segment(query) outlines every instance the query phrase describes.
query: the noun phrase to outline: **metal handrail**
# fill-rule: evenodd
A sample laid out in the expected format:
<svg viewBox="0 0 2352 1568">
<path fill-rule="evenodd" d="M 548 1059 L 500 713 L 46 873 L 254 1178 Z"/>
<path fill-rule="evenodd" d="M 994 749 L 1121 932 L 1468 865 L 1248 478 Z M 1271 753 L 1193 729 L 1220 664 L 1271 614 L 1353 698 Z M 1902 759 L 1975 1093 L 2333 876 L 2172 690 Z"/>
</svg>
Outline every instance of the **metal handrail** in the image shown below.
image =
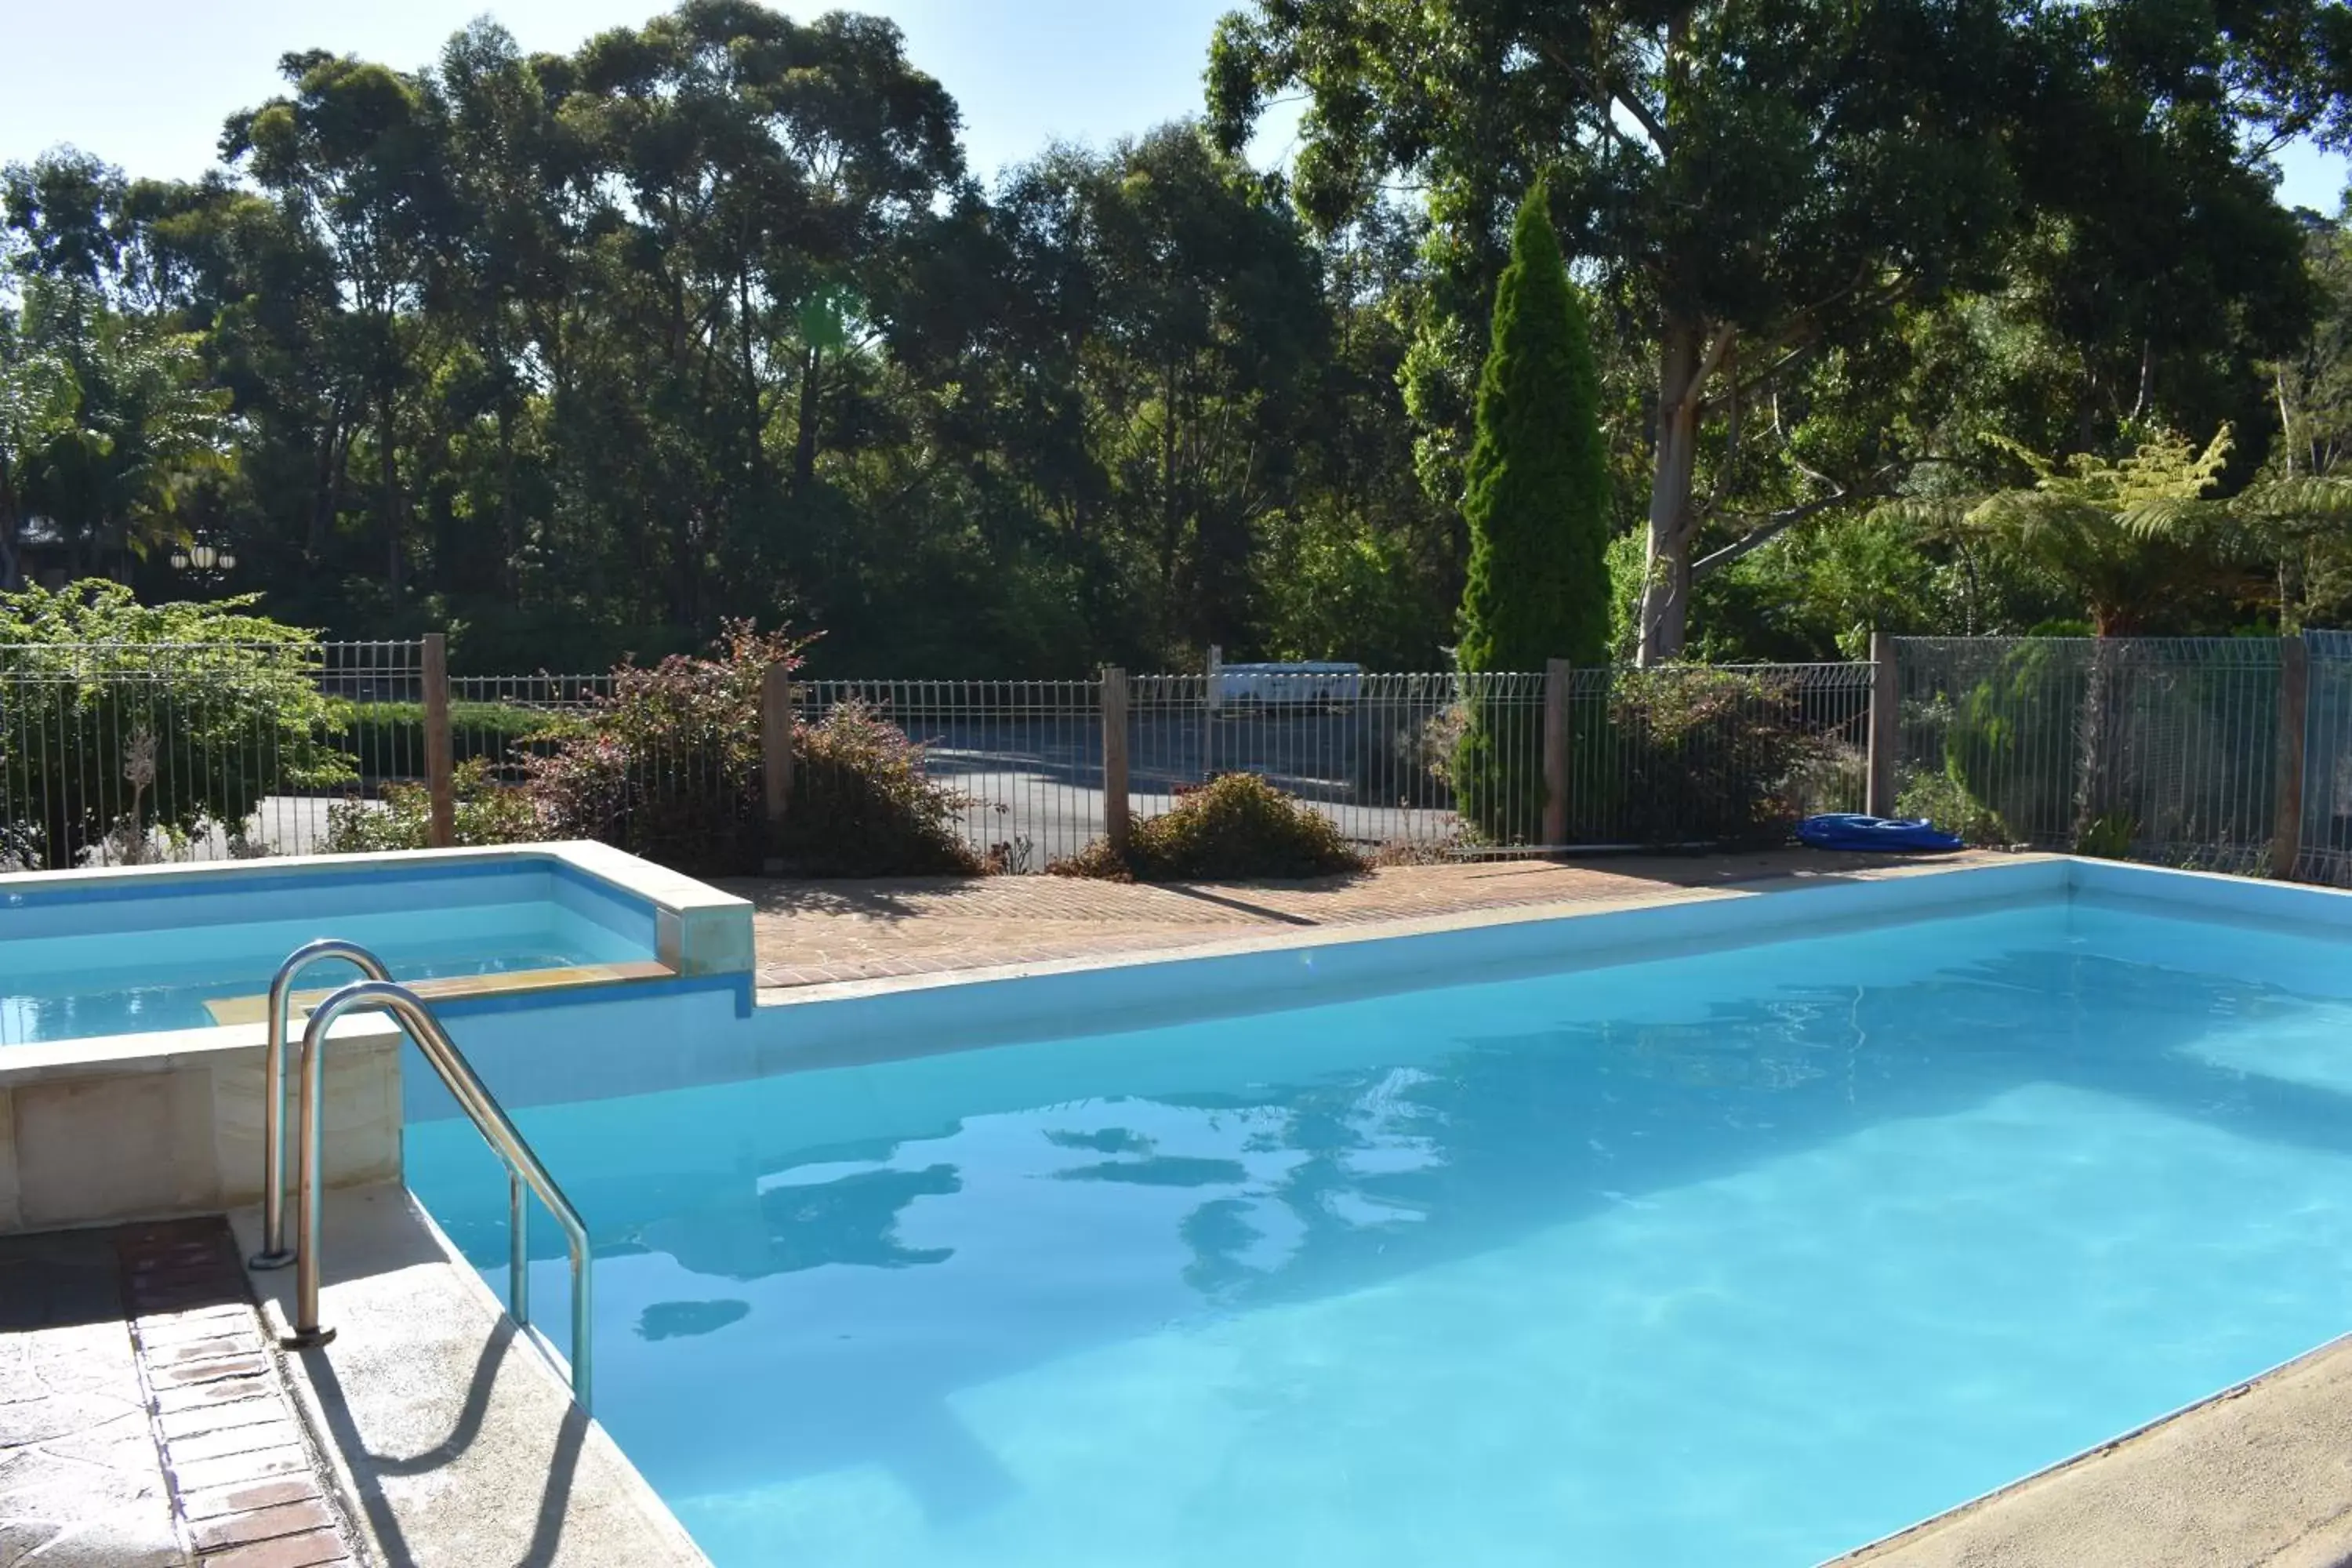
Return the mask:
<svg viewBox="0 0 2352 1568">
<path fill-rule="evenodd" d="M 339 960 L 351 963 L 371 980 L 390 981 L 387 966 L 369 950 L 339 939 L 320 939 L 303 945 L 288 957 L 272 979 L 268 1000 L 268 1033 L 264 1057 L 263 1189 L 263 1249 L 248 1261 L 256 1270 L 279 1269 L 294 1260 L 285 1237 L 285 1052 L 293 984 L 299 974 L 319 963 Z"/>
<path fill-rule="evenodd" d="M 300 1216 L 296 1320 L 286 1347 L 302 1349 L 327 1343 L 334 1332 L 320 1325 L 321 1230 L 323 1055 L 329 1029 L 345 1013 L 373 1008 L 391 1014 L 406 1030 L 477 1128 L 507 1166 L 509 1179 L 510 1246 L 509 1314 L 520 1327 L 529 1327 L 527 1184 L 564 1230 L 570 1253 L 572 1289 L 571 1378 L 575 1399 L 584 1412 L 590 1407 L 593 1372 L 592 1294 L 588 1233 L 583 1219 L 422 999 L 404 985 L 371 979 L 345 985 L 311 1012 L 302 1041 L 299 1089 L 303 1109 L 298 1192 Z"/>
</svg>

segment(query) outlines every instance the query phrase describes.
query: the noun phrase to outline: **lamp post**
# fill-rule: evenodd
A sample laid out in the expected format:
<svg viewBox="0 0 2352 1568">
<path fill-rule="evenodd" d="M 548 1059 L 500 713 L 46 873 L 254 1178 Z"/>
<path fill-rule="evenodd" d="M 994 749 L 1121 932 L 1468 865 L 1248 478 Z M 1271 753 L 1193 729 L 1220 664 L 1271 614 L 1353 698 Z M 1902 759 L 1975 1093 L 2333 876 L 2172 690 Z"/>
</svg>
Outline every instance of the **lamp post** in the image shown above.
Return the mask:
<svg viewBox="0 0 2352 1568">
<path fill-rule="evenodd" d="M 190 541 L 174 545 L 169 559 L 173 570 L 215 583 L 236 566 L 236 557 L 232 547 L 217 544 L 200 533 Z"/>
</svg>

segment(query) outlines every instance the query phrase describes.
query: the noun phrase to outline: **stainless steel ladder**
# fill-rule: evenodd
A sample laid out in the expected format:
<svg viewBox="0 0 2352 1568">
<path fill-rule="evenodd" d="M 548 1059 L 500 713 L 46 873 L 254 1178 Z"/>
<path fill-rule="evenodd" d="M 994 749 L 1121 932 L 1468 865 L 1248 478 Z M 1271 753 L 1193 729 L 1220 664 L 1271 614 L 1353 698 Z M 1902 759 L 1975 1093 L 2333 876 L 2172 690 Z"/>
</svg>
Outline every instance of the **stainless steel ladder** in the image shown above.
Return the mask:
<svg viewBox="0 0 2352 1568">
<path fill-rule="evenodd" d="M 344 958 L 375 977 L 343 985 L 309 1016 L 299 1056 L 296 1321 L 285 1342 L 289 1348 L 309 1348 L 331 1342 L 335 1331 L 320 1325 L 323 1060 L 327 1035 L 343 1015 L 360 1011 L 387 1012 L 404 1029 L 507 1169 L 509 1186 L 510 1259 L 508 1310 L 519 1328 L 530 1329 L 527 1194 L 536 1194 L 566 1235 L 572 1278 L 571 1386 L 583 1411 L 590 1409 L 593 1381 L 593 1284 L 588 1234 L 582 1217 L 425 1002 L 409 988 L 381 977 L 384 967 L 373 955 L 345 942 L 311 943 L 290 957 L 272 986 L 270 1047 L 264 1065 L 267 1082 L 265 1231 L 273 1198 L 282 1207 L 282 1138 L 285 1005 L 295 973 L 326 958 Z M 263 1259 L 283 1249 L 283 1235 L 266 1235 Z"/>
</svg>

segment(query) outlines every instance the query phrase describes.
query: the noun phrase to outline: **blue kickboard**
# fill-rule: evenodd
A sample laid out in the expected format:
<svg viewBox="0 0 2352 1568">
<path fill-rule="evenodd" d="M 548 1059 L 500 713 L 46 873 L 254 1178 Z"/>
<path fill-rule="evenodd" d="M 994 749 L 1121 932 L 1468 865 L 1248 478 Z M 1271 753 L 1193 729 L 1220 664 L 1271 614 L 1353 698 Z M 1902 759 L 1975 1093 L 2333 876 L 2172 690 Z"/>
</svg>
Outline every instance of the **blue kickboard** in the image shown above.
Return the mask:
<svg viewBox="0 0 2352 1568">
<path fill-rule="evenodd" d="M 1951 851 L 1964 847 L 1961 838 L 1936 828 L 1930 821 L 1890 819 L 1855 814 L 1827 814 L 1808 818 L 1797 826 L 1797 837 L 1806 845 L 1822 849 L 1899 851 L 1904 850 Z"/>
</svg>

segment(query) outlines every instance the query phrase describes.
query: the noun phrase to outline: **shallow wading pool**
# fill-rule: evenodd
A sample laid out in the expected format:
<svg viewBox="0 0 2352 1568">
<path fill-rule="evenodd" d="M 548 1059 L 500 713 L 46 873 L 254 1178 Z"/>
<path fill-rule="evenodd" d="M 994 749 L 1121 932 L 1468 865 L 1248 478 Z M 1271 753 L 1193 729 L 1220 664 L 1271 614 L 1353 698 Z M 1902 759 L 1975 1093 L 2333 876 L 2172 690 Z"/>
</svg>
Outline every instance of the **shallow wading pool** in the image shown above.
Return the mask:
<svg viewBox="0 0 2352 1568">
<path fill-rule="evenodd" d="M 292 864 L 0 878 L 0 1047 L 212 1026 L 224 1021 L 214 1004 L 261 995 L 290 951 L 326 934 L 370 947 L 401 981 L 545 971 L 654 961 L 659 945 L 656 905 L 558 855 L 520 850 L 441 857 L 314 858 Z M 331 964 L 308 978 L 309 986 L 337 984 L 352 972 Z"/>
<path fill-rule="evenodd" d="M 1807 1564 L 1889 1532 L 2273 1366 L 2352 1327 L 2352 898 L 2128 868 L 2047 861 L 1653 909 L 761 1007 L 747 1019 L 722 996 L 656 997 L 475 1020 L 465 1043 L 595 1233 L 599 1417 L 719 1565 L 846 1565 Z M 472 1131 L 411 1071 L 408 1183 L 493 1284 L 503 1286 L 505 1189 Z M 554 1323 L 567 1282 L 548 1226 L 533 1295 Z"/>
</svg>

